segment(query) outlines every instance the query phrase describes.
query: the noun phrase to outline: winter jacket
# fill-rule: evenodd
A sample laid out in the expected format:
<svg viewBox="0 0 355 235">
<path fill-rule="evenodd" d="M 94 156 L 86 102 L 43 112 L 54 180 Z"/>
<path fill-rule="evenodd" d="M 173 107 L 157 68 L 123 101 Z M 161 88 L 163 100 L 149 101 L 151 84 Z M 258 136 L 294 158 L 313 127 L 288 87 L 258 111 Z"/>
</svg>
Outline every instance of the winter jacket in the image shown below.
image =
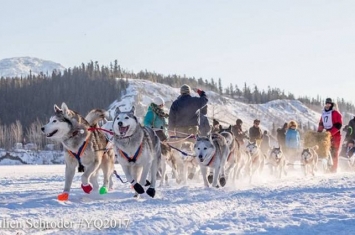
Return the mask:
<svg viewBox="0 0 355 235">
<path fill-rule="evenodd" d="M 285 127 L 277 129 L 277 140 L 280 146 L 284 146 L 285 145 L 286 133 L 286 128 Z"/>
<path fill-rule="evenodd" d="M 262 138 L 262 132 L 260 127 L 258 127 L 252 126 L 249 130 L 249 136 L 250 142 L 256 142 L 256 140 L 261 140 Z"/>
<path fill-rule="evenodd" d="M 348 141 L 352 139 L 353 140 L 355 140 L 355 118 L 354 118 L 350 120 L 348 126 L 347 130 L 346 139 Z"/>
<path fill-rule="evenodd" d="M 181 95 L 172 103 L 171 108 L 169 114 L 169 130 L 174 130 L 175 128 L 182 127 L 199 126 L 200 117 L 199 116 L 199 110 L 207 104 L 208 100 L 206 95 L 204 91 L 199 92 L 200 97 L 193 97 L 189 94 L 185 94 Z"/>
<path fill-rule="evenodd" d="M 325 129 L 326 131 L 330 132 L 332 139 L 332 146 L 338 149 L 339 149 L 341 140 L 342 115 L 336 110 L 330 109 L 331 110 L 326 110 L 324 109 L 321 116 L 318 128 L 318 131 L 321 132 Z"/>
<path fill-rule="evenodd" d="M 146 126 L 150 127 L 154 129 L 162 129 L 165 135 L 168 136 L 168 132 L 167 129 L 168 125 L 168 121 L 167 118 L 165 118 L 161 117 L 154 112 L 151 107 L 150 105 L 144 119 L 143 123 L 145 127 Z"/>
<path fill-rule="evenodd" d="M 300 136 L 299 131 L 291 128 L 289 128 L 286 133 L 286 137 L 285 142 L 286 147 L 292 149 L 299 149 L 300 147 Z"/>
<path fill-rule="evenodd" d="M 237 125 L 237 124 L 233 126 L 232 125 L 232 130 L 231 130 L 238 142 L 243 143 L 244 143 L 245 134 L 242 130 L 242 126 L 241 125 Z"/>
</svg>

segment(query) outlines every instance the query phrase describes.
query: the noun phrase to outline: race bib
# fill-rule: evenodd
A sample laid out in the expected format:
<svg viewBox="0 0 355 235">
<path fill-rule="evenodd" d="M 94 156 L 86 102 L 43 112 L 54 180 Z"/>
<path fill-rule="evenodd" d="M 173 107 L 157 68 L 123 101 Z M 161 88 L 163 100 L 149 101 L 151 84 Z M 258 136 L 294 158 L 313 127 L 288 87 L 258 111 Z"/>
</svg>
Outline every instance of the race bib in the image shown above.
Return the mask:
<svg viewBox="0 0 355 235">
<path fill-rule="evenodd" d="M 331 129 L 333 127 L 332 118 L 332 111 L 334 110 L 329 110 L 331 111 L 323 111 L 322 116 L 323 125 L 325 129 Z"/>
</svg>

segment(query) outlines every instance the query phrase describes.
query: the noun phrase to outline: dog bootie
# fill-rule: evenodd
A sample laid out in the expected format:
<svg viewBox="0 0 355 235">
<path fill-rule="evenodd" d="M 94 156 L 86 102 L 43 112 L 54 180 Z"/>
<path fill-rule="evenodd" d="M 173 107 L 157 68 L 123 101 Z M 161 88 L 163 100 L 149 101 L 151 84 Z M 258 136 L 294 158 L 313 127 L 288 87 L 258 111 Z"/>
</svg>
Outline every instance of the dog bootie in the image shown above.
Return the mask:
<svg viewBox="0 0 355 235">
<path fill-rule="evenodd" d="M 223 187 L 226 185 L 226 181 L 225 177 L 221 177 L 219 180 L 219 182 L 222 188 Z"/>
<path fill-rule="evenodd" d="M 194 177 L 194 173 L 189 173 L 188 178 L 188 179 L 192 180 Z"/>
<path fill-rule="evenodd" d="M 143 194 L 145 191 L 143 187 L 138 183 L 135 183 L 133 186 L 134 190 L 139 194 Z"/>
<path fill-rule="evenodd" d="M 108 192 L 108 191 L 107 187 L 103 186 L 102 186 L 99 191 L 99 192 L 101 195 L 109 193 Z"/>
<path fill-rule="evenodd" d="M 92 191 L 93 188 L 92 187 L 90 184 L 86 185 L 81 184 L 81 186 L 84 192 L 88 194 Z"/>
<path fill-rule="evenodd" d="M 146 180 L 146 182 L 145 186 L 147 186 L 151 185 L 150 181 Z"/>
<path fill-rule="evenodd" d="M 156 192 L 154 188 L 148 188 L 146 192 L 150 197 L 154 198 L 155 194 L 155 192 Z"/>
<path fill-rule="evenodd" d="M 212 184 L 213 180 L 213 175 L 211 174 L 212 175 L 208 175 L 207 179 L 210 184 Z"/>
<path fill-rule="evenodd" d="M 58 198 L 59 201 L 67 201 L 69 197 L 69 194 L 65 192 L 64 192 L 60 194 L 59 194 L 57 198 Z"/>
</svg>

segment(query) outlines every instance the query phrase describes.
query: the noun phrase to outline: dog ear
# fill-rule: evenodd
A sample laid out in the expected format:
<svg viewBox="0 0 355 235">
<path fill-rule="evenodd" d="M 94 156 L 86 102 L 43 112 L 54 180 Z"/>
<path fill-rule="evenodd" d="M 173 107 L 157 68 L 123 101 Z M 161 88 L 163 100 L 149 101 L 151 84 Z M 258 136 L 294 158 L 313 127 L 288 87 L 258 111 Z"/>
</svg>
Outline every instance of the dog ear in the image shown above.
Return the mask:
<svg viewBox="0 0 355 235">
<path fill-rule="evenodd" d="M 115 109 L 114 116 L 115 114 L 115 117 L 121 113 L 120 108 L 118 105 Z"/>
<path fill-rule="evenodd" d="M 63 112 L 64 115 L 68 115 L 69 113 L 69 109 L 67 105 L 63 102 L 61 106 L 61 108 Z"/>
<path fill-rule="evenodd" d="M 135 106 L 132 106 L 131 110 L 129 112 L 133 114 L 134 116 L 135 112 Z"/>
<path fill-rule="evenodd" d="M 63 111 L 55 104 L 54 106 L 54 110 L 57 114 L 58 111 L 58 113 Z"/>
<path fill-rule="evenodd" d="M 232 125 L 230 125 L 228 129 L 230 132 L 232 128 Z"/>
</svg>

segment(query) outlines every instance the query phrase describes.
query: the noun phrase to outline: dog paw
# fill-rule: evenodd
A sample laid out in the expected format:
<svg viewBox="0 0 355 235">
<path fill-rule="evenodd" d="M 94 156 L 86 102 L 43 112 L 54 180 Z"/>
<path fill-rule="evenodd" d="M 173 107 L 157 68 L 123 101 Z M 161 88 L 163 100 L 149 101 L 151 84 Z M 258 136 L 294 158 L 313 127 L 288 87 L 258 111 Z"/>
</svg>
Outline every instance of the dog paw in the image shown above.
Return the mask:
<svg viewBox="0 0 355 235">
<path fill-rule="evenodd" d="M 221 177 L 219 180 L 219 182 L 222 188 L 223 187 L 226 185 L 226 181 L 225 177 Z"/>
<path fill-rule="evenodd" d="M 182 180 L 177 178 L 176 179 L 176 183 L 179 184 L 180 184 Z"/>
<path fill-rule="evenodd" d="M 103 186 L 102 186 L 99 191 L 99 192 L 101 195 L 109 193 L 108 192 L 108 191 L 107 187 Z"/>
<path fill-rule="evenodd" d="M 155 192 L 156 192 L 154 188 L 148 188 L 146 192 L 150 197 L 154 198 L 155 194 Z"/>
<path fill-rule="evenodd" d="M 146 180 L 145 186 L 147 186 L 151 185 L 150 181 Z"/>
<path fill-rule="evenodd" d="M 219 188 L 219 185 L 217 185 L 215 186 L 212 187 Z"/>
<path fill-rule="evenodd" d="M 93 188 L 92 187 L 90 184 L 86 185 L 81 184 L 81 186 L 84 192 L 88 194 L 92 191 Z"/>
<path fill-rule="evenodd" d="M 135 183 L 133 186 L 134 190 L 139 194 L 143 194 L 145 192 L 143 187 L 138 183 Z"/>
<path fill-rule="evenodd" d="M 64 192 L 60 194 L 59 194 L 57 198 L 59 201 L 67 201 L 69 197 L 69 194 L 65 192 Z"/>
<path fill-rule="evenodd" d="M 208 177 L 207 178 L 209 183 L 211 184 L 213 181 L 213 175 L 208 175 Z"/>
<path fill-rule="evenodd" d="M 188 179 L 192 180 L 194 176 L 194 173 L 189 173 L 188 178 Z"/>
</svg>

